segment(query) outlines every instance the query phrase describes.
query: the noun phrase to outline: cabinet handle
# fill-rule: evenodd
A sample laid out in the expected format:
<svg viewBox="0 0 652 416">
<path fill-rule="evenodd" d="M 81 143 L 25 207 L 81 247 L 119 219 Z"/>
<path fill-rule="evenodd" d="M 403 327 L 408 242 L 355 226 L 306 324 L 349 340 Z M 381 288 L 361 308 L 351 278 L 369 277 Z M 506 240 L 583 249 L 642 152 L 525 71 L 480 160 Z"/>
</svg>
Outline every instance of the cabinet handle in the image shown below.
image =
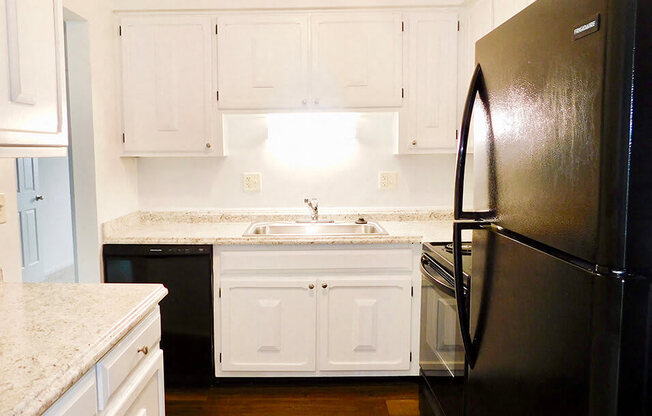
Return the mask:
<svg viewBox="0 0 652 416">
<path fill-rule="evenodd" d="M 308 285 L 309 289 L 312 289 L 310 290 L 314 289 L 314 283 L 313 285 L 312 283 Z"/>
<path fill-rule="evenodd" d="M 35 198 L 36 201 L 42 201 L 44 200 L 44 196 L 42 195 L 36 195 Z"/>
<path fill-rule="evenodd" d="M 148 346 L 143 346 L 137 350 L 138 353 L 142 353 L 141 352 L 145 355 L 147 355 L 149 351 L 149 350 Z"/>
<path fill-rule="evenodd" d="M 322 286 L 322 288 L 327 288 L 328 286 L 328 284 L 327 283 L 323 283 Z"/>
</svg>

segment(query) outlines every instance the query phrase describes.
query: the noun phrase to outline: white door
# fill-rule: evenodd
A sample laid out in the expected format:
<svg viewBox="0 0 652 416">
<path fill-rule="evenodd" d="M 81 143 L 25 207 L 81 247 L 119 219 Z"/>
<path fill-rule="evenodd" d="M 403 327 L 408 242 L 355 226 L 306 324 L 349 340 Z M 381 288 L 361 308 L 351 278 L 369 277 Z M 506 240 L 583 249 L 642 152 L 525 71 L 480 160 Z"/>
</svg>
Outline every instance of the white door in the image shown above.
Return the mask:
<svg viewBox="0 0 652 416">
<path fill-rule="evenodd" d="M 248 15 L 230 15 L 218 18 L 218 72 L 219 106 L 223 109 L 301 108 L 307 105 L 308 95 L 308 15 L 246 14 Z"/>
<path fill-rule="evenodd" d="M 148 372 L 147 378 L 142 389 L 131 405 L 124 414 L 124 416 L 165 416 L 165 410 L 163 364 L 163 354 L 158 350 L 154 366 Z"/>
<path fill-rule="evenodd" d="M 281 279 L 277 278 L 261 279 L 238 278 L 221 280 L 221 346 L 222 360 L 221 367 L 223 371 L 315 371 L 316 310 L 315 281 L 310 279 Z"/>
<path fill-rule="evenodd" d="M 17 178 L 17 195 L 19 222 L 21 232 L 22 266 L 23 282 L 32 282 L 41 281 L 43 277 L 43 265 L 41 255 L 41 246 L 39 238 L 38 221 L 38 216 L 39 205 L 43 198 L 39 193 L 38 168 L 38 159 L 34 158 L 20 158 L 16 160 Z"/>
<path fill-rule="evenodd" d="M 442 151 L 454 151 L 456 147 L 457 114 L 458 38 L 458 17 L 456 13 L 415 13 L 410 16 L 408 27 L 410 61 L 410 87 L 408 91 L 411 136 L 408 141 L 409 150 Z"/>
<path fill-rule="evenodd" d="M 137 17 L 126 17 L 121 20 L 122 91 L 124 147 L 125 153 L 154 152 L 161 154 L 170 153 L 210 153 L 213 147 L 213 104 L 216 100 L 212 82 L 212 38 L 214 31 L 210 17 L 198 16 L 141 16 Z"/>
<path fill-rule="evenodd" d="M 315 14 L 311 16 L 311 47 L 312 97 L 311 104 L 317 108 L 344 107 L 399 107 L 402 103 L 402 22 L 400 13 L 382 12 L 340 12 Z"/>
<path fill-rule="evenodd" d="M 0 143 L 25 145 L 34 144 L 67 145 L 67 136 L 59 134 L 62 130 L 63 124 L 61 62 L 60 52 L 61 42 L 57 19 L 61 19 L 59 12 L 61 5 L 59 0 L 3 0 L 0 9 L 0 21 L 4 30 L 0 30 L 0 80 L 0 121 Z"/>
<path fill-rule="evenodd" d="M 319 370 L 407 370 L 410 366 L 411 279 L 406 277 L 400 278 L 368 278 L 335 279 L 321 281 L 319 287 Z"/>
</svg>

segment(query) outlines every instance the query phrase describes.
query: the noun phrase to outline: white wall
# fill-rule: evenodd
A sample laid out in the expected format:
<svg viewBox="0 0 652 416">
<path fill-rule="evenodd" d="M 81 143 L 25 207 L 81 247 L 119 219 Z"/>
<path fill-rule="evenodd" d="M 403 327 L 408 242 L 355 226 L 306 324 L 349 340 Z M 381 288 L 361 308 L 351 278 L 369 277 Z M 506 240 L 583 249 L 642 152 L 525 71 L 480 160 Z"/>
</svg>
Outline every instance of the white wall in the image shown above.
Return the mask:
<svg viewBox="0 0 652 416">
<path fill-rule="evenodd" d="M 39 218 L 39 242 L 41 246 L 41 255 L 43 278 L 51 274 L 72 266 L 74 261 L 70 191 L 68 160 L 67 156 L 56 158 L 39 158 L 39 191 L 45 198 L 39 205 L 38 214 Z"/>
<path fill-rule="evenodd" d="M 264 116 L 240 116 L 227 119 L 226 140 L 230 156 L 220 159 L 140 159 L 138 168 L 140 209 L 147 210 L 236 208 L 287 208 L 303 206 L 303 197 L 316 197 L 324 207 L 414 207 L 419 206 L 452 208 L 455 154 L 397 156 L 392 153 L 394 142 L 393 116 L 389 114 L 360 115 L 358 122 L 358 138 L 343 142 L 334 137 L 321 143 L 309 142 L 303 145 L 293 142 L 278 155 L 267 137 L 267 124 Z M 242 190 L 242 172 L 261 172 L 263 188 L 261 193 L 247 193 Z M 393 191 L 378 189 L 378 171 L 398 171 L 398 189 Z M 468 166 L 468 176 L 472 177 L 472 166 Z"/>
<path fill-rule="evenodd" d="M 0 193 L 4 193 L 6 197 L 7 224 L 0 224 L 0 267 L 5 282 L 22 282 L 22 266 L 20 242 L 20 232 L 18 218 L 18 214 L 16 190 L 16 168 L 15 159 L 9 158 L 0 158 Z"/>
</svg>

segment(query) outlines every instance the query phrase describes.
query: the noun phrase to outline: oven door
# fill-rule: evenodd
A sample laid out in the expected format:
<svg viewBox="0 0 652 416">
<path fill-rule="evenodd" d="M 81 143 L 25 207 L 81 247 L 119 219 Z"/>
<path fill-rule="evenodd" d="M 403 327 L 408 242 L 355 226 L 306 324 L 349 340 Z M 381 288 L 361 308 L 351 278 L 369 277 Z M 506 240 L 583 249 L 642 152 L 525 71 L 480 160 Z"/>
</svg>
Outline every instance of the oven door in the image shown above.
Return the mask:
<svg viewBox="0 0 652 416">
<path fill-rule="evenodd" d="M 464 375 L 465 355 L 457 315 L 457 305 L 454 292 L 453 276 L 427 255 L 423 255 L 421 261 L 422 283 L 421 308 L 420 361 L 422 372 L 427 381 L 432 377 L 455 377 Z"/>
</svg>

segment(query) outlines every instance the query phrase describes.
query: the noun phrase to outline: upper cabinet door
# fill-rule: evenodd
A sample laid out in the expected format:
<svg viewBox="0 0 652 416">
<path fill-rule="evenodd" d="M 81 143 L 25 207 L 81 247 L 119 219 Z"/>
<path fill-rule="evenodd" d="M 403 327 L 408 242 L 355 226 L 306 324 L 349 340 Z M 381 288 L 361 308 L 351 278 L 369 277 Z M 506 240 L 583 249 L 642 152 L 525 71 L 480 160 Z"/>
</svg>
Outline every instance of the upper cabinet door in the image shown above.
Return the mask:
<svg viewBox="0 0 652 416">
<path fill-rule="evenodd" d="M 218 18 L 218 72 L 219 106 L 224 109 L 300 108 L 307 105 L 308 95 L 308 22 L 307 15 L 279 15 L 270 13 L 265 14 L 230 15 Z"/>
<path fill-rule="evenodd" d="M 0 21 L 4 26 L 0 32 L 0 113 L 0 146 L 5 145 L 36 146 L 42 145 L 63 146 L 67 145 L 67 131 L 63 92 L 65 92 L 62 47 L 63 38 L 62 25 L 62 10 L 60 0 L 2 0 L 0 8 Z"/>
<path fill-rule="evenodd" d="M 411 15 L 408 22 L 410 79 L 410 87 L 408 91 L 410 114 L 409 122 L 412 128 L 412 136 L 408 142 L 409 150 L 434 152 L 445 151 L 454 151 L 456 147 L 456 124 L 457 108 L 456 104 L 458 68 L 457 31 L 458 18 L 456 13 L 416 13 Z"/>
<path fill-rule="evenodd" d="M 216 146 L 212 144 L 214 134 L 213 113 L 215 101 L 212 74 L 212 47 L 213 25 L 210 17 L 198 16 L 140 16 L 121 18 L 122 90 L 124 148 L 126 155 L 153 152 L 160 154 L 210 154 Z"/>
<path fill-rule="evenodd" d="M 399 107 L 402 103 L 402 22 L 400 13 L 382 12 L 340 12 L 315 14 L 311 16 L 312 92 L 311 104 L 315 107 L 331 108 L 336 107 Z"/>
</svg>

